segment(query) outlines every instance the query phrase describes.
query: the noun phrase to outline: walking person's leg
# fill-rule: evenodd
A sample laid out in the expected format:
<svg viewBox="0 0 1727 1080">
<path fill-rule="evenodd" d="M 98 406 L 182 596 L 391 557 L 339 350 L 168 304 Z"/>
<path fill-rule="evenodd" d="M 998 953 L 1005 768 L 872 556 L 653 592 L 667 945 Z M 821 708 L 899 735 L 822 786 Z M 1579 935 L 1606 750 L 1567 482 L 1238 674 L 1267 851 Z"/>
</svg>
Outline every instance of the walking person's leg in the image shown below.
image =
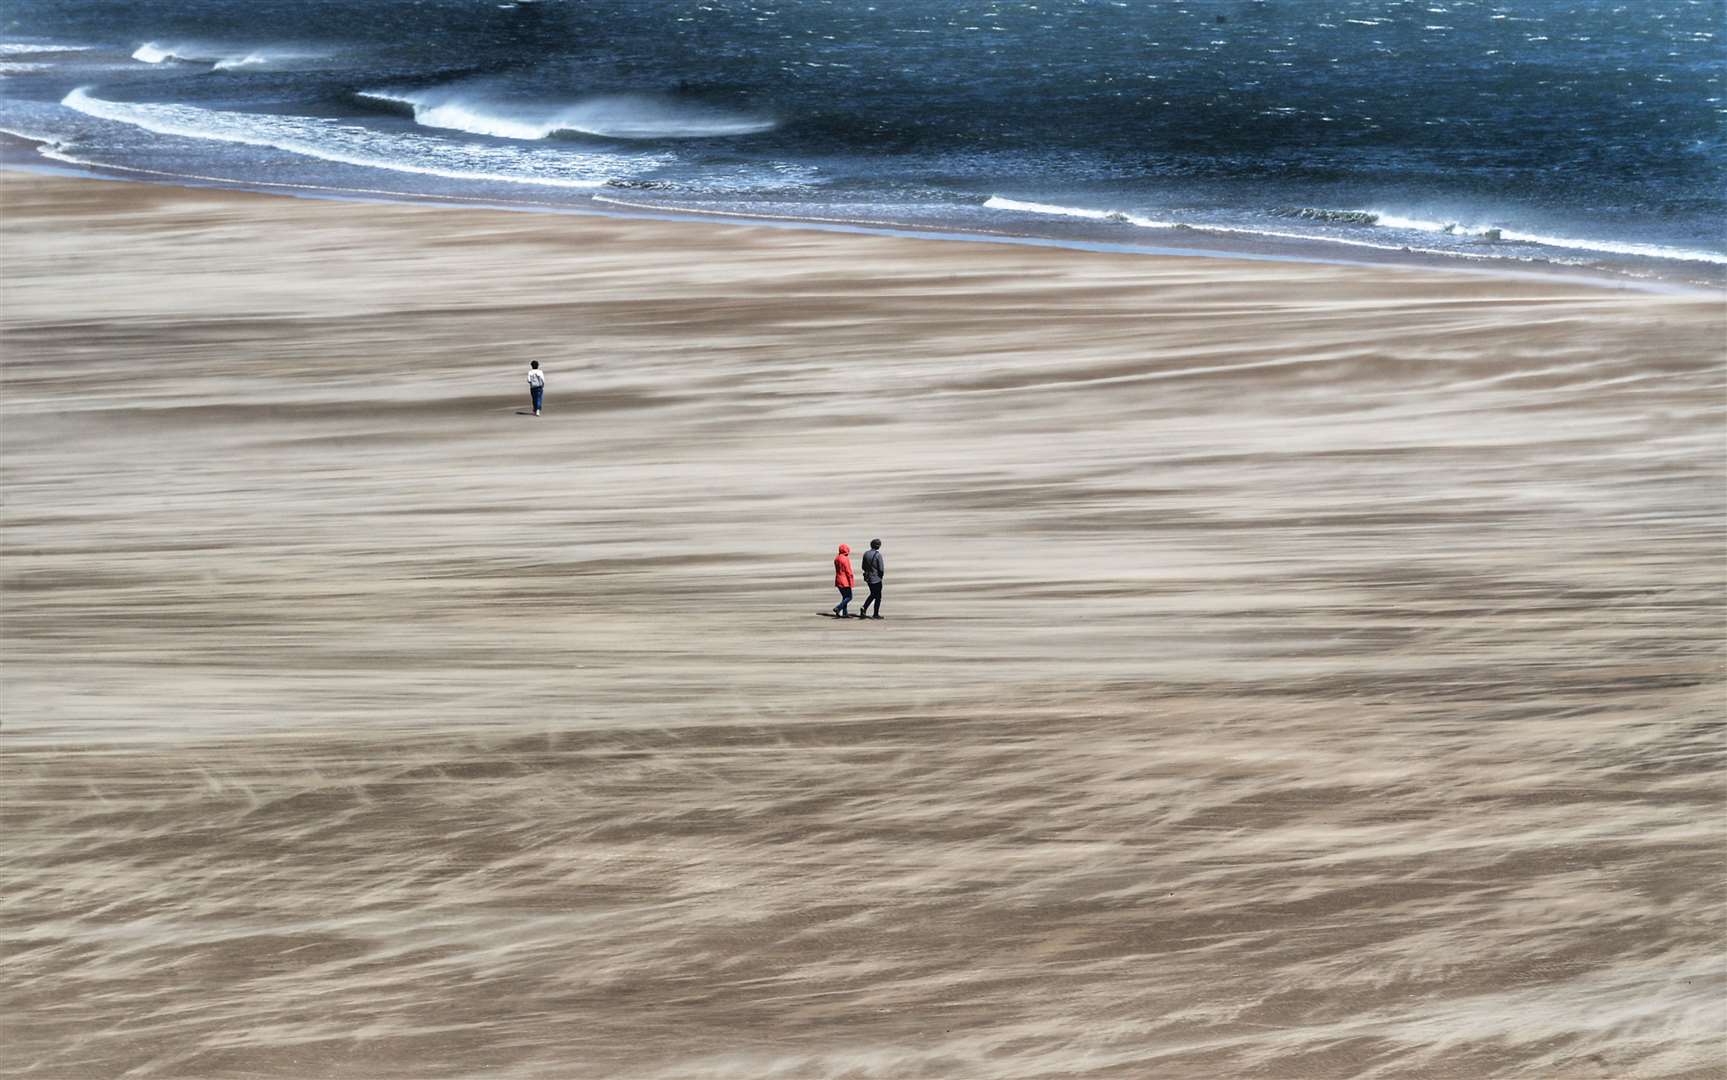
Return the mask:
<svg viewBox="0 0 1727 1080">
<path fill-rule="evenodd" d="M 542 409 L 544 390 L 543 386 L 531 387 L 532 391 L 533 409 L 535 414 L 539 415 Z"/>
<path fill-rule="evenodd" d="M 866 600 L 861 610 L 866 613 L 873 604 L 874 610 L 874 618 L 881 618 L 881 603 L 883 587 L 883 583 L 879 581 L 869 582 L 870 595 Z"/>
</svg>

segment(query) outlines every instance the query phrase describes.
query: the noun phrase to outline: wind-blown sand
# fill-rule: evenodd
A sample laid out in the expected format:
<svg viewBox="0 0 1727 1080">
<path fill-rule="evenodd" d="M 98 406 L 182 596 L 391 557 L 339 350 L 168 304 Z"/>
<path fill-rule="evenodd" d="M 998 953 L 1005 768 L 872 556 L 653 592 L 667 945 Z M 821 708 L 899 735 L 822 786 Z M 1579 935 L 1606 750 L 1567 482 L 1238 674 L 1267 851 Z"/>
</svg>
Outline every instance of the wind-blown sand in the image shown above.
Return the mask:
<svg viewBox="0 0 1727 1080">
<path fill-rule="evenodd" d="M 1724 310 L 1719 297 L 1642 294 L 1545 281 L 1280 263 L 1139 257 L 807 232 L 291 199 L 4 175 L 3 917 L 0 1064 L 25 1077 L 796 1078 L 1719 1076 L 1725 1067 L 1723 947 Z M 885 621 L 826 621 L 833 547 L 885 538 Z M 546 417 L 525 417 L 527 359 L 550 370 Z"/>
</svg>

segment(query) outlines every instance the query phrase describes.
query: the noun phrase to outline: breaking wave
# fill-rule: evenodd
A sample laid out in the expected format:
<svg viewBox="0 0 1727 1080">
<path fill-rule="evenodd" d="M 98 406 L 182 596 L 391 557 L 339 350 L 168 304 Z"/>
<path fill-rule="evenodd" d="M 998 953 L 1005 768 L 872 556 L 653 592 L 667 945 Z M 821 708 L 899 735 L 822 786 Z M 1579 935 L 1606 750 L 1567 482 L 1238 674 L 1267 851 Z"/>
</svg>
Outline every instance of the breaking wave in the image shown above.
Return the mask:
<svg viewBox="0 0 1727 1080">
<path fill-rule="evenodd" d="M 1496 253 L 1487 249 L 1494 245 L 1525 245 L 1573 252 L 1635 256 L 1657 259 L 1727 265 L 1727 253 L 1642 243 L 1560 237 L 1497 226 L 1420 219 L 1377 210 L 1306 208 L 1283 208 L 1272 211 L 1274 216 L 1318 223 L 1456 237 L 1473 242 L 1472 249 L 1414 247 L 1388 236 L 1382 240 L 1359 239 L 1366 233 L 1355 233 L 1354 238 L 1316 233 L 1294 233 L 1276 230 L 1197 222 L 1192 223 L 1159 221 L 1121 211 L 1107 211 L 1022 201 L 993 196 L 983 203 L 986 208 L 1118 223 L 1150 228 L 1168 228 L 1279 239 L 1303 240 L 1390 251 L 1407 250 L 1419 253 L 1489 257 Z"/>
<path fill-rule="evenodd" d="M 1217 224 L 1160 221 L 1120 211 L 1106 211 L 1021 201 L 992 196 L 983 203 L 985 208 L 1121 223 L 1139 227 L 1246 236 L 1255 238 L 1333 243 L 1345 246 L 1387 251 L 1407 251 L 1425 254 L 1460 255 L 1457 251 L 1417 248 L 1392 242 L 1383 243 L 1318 235 Z"/>
<path fill-rule="evenodd" d="M 1502 226 L 1422 219 L 1379 210 L 1350 210 L 1315 208 L 1275 210 L 1278 216 L 1336 224 L 1375 226 L 1386 229 L 1462 237 L 1485 243 L 1522 244 L 1584 252 L 1637 256 L 1660 259 L 1727 264 L 1727 253 L 1640 243 L 1584 239 L 1528 232 Z"/>
<path fill-rule="evenodd" d="M 777 123 L 769 119 L 642 95 L 612 95 L 591 97 L 567 103 L 541 104 L 491 100 L 470 90 L 444 88 L 418 91 L 368 90 L 359 92 L 360 98 L 408 106 L 416 123 L 423 126 L 518 140 L 543 140 L 563 132 L 617 139 L 691 139 L 749 135 L 771 130 Z"/>
<path fill-rule="evenodd" d="M 138 127 L 158 134 L 266 147 L 341 164 L 459 180 L 584 189 L 595 188 L 667 164 L 667 156 L 567 151 L 531 153 L 511 147 L 455 145 L 420 136 L 381 133 L 321 118 L 228 112 L 183 105 L 124 103 L 92 97 L 84 87 L 67 94 L 60 104 L 84 115 Z"/>
<path fill-rule="evenodd" d="M 1727 253 L 1643 243 L 1571 238 L 1522 231 L 1510 228 L 1426 220 L 1382 212 L 1373 212 L 1376 226 L 1387 228 L 1472 237 L 1489 242 L 1527 244 L 1604 254 L 1628 255 L 1659 259 L 1709 263 L 1727 265 Z"/>
<path fill-rule="evenodd" d="M 1078 208 L 1009 199 L 992 195 L 983 204 L 986 208 L 1120 223 L 1146 228 L 1181 228 L 1179 223 L 1155 220 L 1121 211 Z"/>
</svg>

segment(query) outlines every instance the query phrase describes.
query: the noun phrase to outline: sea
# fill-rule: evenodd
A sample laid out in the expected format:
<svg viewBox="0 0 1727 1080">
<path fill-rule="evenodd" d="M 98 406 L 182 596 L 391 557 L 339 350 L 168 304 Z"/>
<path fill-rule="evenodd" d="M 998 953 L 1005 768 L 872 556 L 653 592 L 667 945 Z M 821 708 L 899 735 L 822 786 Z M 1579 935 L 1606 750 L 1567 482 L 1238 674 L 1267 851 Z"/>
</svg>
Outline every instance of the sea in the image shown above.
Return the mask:
<svg viewBox="0 0 1727 1080">
<path fill-rule="evenodd" d="M 214 184 L 328 197 L 427 200 L 531 209 L 723 218 L 1133 250 L 1494 267 L 1721 286 L 1727 267 L 1727 6 L 1714 0 L 663 0 L 11 0 L 0 13 L 0 125 L 5 163 L 185 184 Z"/>
</svg>

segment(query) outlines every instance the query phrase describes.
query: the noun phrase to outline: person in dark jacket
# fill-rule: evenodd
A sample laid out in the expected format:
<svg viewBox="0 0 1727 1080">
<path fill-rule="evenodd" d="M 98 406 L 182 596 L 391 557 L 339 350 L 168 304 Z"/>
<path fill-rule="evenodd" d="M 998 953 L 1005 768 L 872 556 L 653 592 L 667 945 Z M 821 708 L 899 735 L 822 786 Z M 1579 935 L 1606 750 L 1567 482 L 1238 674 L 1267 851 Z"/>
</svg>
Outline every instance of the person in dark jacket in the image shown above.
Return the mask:
<svg viewBox="0 0 1727 1080">
<path fill-rule="evenodd" d="M 882 618 L 880 611 L 885 567 L 885 562 L 880 551 L 882 543 L 880 539 L 871 539 L 869 550 L 862 555 L 862 569 L 865 582 L 869 589 L 869 595 L 860 608 L 859 618 L 872 617 L 876 619 Z M 874 607 L 874 615 L 870 617 L 869 613 L 872 603 Z"/>
<path fill-rule="evenodd" d="M 835 586 L 839 589 L 840 601 L 831 611 L 834 616 L 840 618 L 849 618 L 847 607 L 851 601 L 854 582 L 854 576 L 850 558 L 850 550 L 849 545 L 841 543 L 834 561 L 835 573 Z"/>
</svg>

